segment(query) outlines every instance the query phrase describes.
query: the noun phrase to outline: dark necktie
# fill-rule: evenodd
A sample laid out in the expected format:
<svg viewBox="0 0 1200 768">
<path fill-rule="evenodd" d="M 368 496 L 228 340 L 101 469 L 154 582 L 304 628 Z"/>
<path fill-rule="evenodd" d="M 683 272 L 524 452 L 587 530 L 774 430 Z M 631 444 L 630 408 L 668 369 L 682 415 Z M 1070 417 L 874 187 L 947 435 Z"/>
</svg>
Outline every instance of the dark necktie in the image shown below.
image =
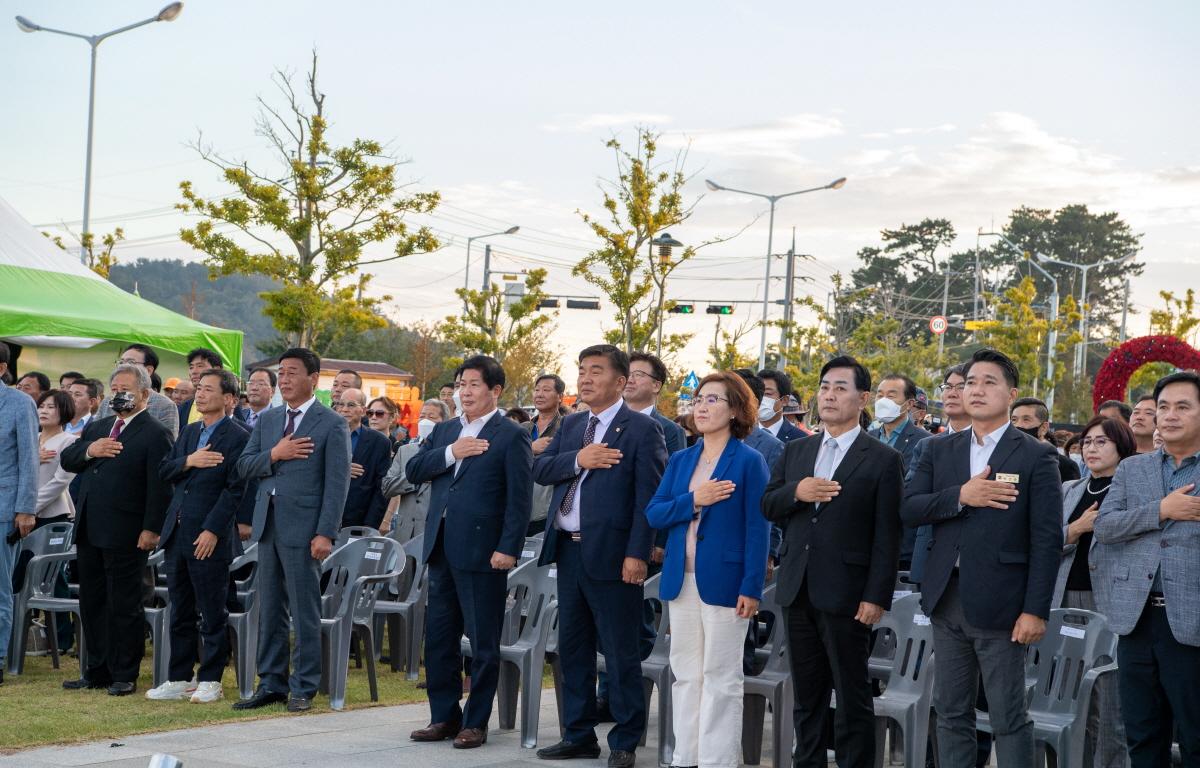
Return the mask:
<svg viewBox="0 0 1200 768">
<path fill-rule="evenodd" d="M 559 514 L 564 517 L 570 513 L 577 490 L 583 476 L 583 470 L 572 481 L 560 505 Z M 583 436 L 582 446 L 586 447 L 594 442 L 596 428 L 599 422 L 599 418 L 592 414 Z"/>
<path fill-rule="evenodd" d="M 294 432 L 295 424 L 295 418 L 301 414 L 300 409 L 287 409 L 288 419 L 283 434 L 285 438 L 289 436 Z"/>
<path fill-rule="evenodd" d="M 119 438 L 125 424 L 124 419 L 118 419 L 114 424 L 113 428 L 109 436 L 110 439 L 115 439 Z"/>
</svg>

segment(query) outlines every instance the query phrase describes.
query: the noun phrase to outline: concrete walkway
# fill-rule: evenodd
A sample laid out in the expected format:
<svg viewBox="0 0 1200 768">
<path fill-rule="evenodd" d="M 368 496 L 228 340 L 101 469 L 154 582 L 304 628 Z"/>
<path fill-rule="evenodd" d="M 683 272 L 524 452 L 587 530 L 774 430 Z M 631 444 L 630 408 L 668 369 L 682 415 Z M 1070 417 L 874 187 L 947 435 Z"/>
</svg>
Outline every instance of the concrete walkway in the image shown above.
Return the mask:
<svg viewBox="0 0 1200 768">
<path fill-rule="evenodd" d="M 317 766 L 325 768 L 408 766 L 415 768 L 456 768 L 464 766 L 548 766 L 536 758 L 534 750 L 521 748 L 519 731 L 498 731 L 494 715 L 487 745 L 475 750 L 454 750 L 449 742 L 422 745 L 408 739 L 409 732 L 428 723 L 428 708 L 425 703 L 333 713 L 291 716 L 135 736 L 71 746 L 32 749 L 0 757 L 0 768 L 47 768 L 54 766 L 146 767 L 152 755 L 165 752 L 181 759 L 186 768 L 201 766 L 215 768 L 283 766 Z M 543 694 L 538 745 L 547 746 L 559 741 L 554 694 L 552 690 Z M 651 703 L 648 744 L 638 750 L 638 764 L 644 768 L 657 766 L 656 705 Z M 608 759 L 604 731 L 599 733 L 603 749 L 600 760 L 571 760 L 570 768 L 604 768 Z M 770 766 L 770 754 L 764 754 L 763 766 Z"/>
</svg>

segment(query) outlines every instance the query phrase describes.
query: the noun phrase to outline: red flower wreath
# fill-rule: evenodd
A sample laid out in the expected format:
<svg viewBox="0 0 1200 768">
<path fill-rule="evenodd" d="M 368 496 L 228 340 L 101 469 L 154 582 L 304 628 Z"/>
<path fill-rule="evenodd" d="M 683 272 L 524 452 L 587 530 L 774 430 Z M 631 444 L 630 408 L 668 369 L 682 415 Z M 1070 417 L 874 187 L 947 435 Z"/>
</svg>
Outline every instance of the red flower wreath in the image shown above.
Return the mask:
<svg viewBox="0 0 1200 768">
<path fill-rule="evenodd" d="M 1113 349 L 1099 370 L 1094 383 L 1093 392 L 1094 409 L 1098 409 L 1101 403 L 1110 400 L 1125 401 L 1129 380 L 1137 369 L 1146 364 L 1156 362 L 1167 362 L 1181 369 L 1200 369 L 1200 351 L 1176 337 L 1167 335 L 1136 337 Z"/>
</svg>

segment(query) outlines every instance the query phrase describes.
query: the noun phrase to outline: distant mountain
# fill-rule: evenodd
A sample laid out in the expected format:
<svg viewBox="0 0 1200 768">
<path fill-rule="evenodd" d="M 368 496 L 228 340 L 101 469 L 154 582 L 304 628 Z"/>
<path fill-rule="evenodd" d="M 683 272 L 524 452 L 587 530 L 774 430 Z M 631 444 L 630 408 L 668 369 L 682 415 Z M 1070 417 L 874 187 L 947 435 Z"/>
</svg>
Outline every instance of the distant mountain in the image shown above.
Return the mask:
<svg viewBox="0 0 1200 768">
<path fill-rule="evenodd" d="M 257 293 L 274 289 L 277 285 L 267 277 L 235 275 L 209 280 L 207 268 L 201 264 L 184 262 L 180 260 L 151 260 L 143 258 L 131 263 L 120 263 L 111 268 L 110 282 L 129 292 L 137 292 L 142 298 L 204 323 L 223 328 L 240 330 L 244 333 L 243 358 L 248 361 L 264 356 L 258 345 L 270 345 L 278 336 L 269 318 L 262 314 L 263 303 Z"/>
</svg>

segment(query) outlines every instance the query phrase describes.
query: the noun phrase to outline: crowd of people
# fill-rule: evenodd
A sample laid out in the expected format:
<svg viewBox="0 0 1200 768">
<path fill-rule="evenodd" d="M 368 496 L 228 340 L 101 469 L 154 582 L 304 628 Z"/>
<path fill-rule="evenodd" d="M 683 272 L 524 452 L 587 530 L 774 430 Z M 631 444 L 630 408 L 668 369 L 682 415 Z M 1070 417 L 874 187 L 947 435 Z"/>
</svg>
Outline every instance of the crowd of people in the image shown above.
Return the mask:
<svg viewBox="0 0 1200 768">
<path fill-rule="evenodd" d="M 869 663 L 876 625 L 891 606 L 898 579 L 909 582 L 933 628 L 935 751 L 944 768 L 984 765 L 994 748 L 1000 767 L 1034 765 L 1034 730 L 1027 703 L 1026 653 L 1043 638 L 1052 608 L 1096 611 L 1119 637 L 1117 673 L 1098 678 L 1088 721 L 1086 766 L 1165 766 L 1176 742 L 1185 766 L 1200 763 L 1200 374 L 1170 373 L 1135 403 L 1107 402 L 1080 431 L 1053 431 L 1045 402 L 1021 395 L 1018 367 L 1002 353 L 984 348 L 942 374 L 939 417 L 930 414 L 929 396 L 904 372 L 887 372 L 878 380 L 854 358 L 838 356 L 825 363 L 807 413 L 785 372 L 716 371 L 701 379 L 686 411 L 673 420 L 657 410 L 669 375 L 661 359 L 601 343 L 579 352 L 575 409 L 564 408 L 566 381 L 548 372 L 534 382 L 532 411 L 500 408 L 508 381 L 496 359 L 473 355 L 421 410 L 416 435 L 397 426 L 398 407 L 386 397 L 366 398 L 356 371 L 336 375 L 328 408 L 316 396 L 321 361 L 310 349 L 292 348 L 241 381 L 211 349 L 188 354 L 188 378 L 160 383 L 153 349 L 130 344 L 104 379 L 68 371 L 54 388 L 46 375 L 30 371 L 6 387 L 9 349 L 0 345 L 0 565 L 0 658 L 5 657 L 13 623 L 11 589 L 21 584 L 21 539 L 48 523 L 72 521 L 86 667 L 63 687 L 134 694 L 145 647 L 143 609 L 147 556 L 161 549 L 171 610 L 169 678 L 145 693 L 150 700 L 218 701 L 229 656 L 230 564 L 249 542 L 257 542 L 258 686 L 235 710 L 282 704 L 295 713 L 310 709 L 321 679 L 321 564 L 347 525 L 421 539 L 428 570 L 424 658 L 431 722 L 410 737 L 466 749 L 485 745 L 497 687 L 509 572 L 517 566 L 528 536 L 542 537 L 537 565 L 555 568 L 563 738 L 536 753 L 543 759 L 599 758 L 598 724 L 608 720 L 608 765 L 631 767 L 648 719 L 640 666 L 654 644 L 655 611 L 642 586 L 659 572 L 659 597 L 670 609 L 674 766 L 737 766 L 740 760 L 744 678 L 754 672 L 760 620 L 783 622 L 794 688 L 795 767 L 824 766 L 831 746 L 839 766 L 872 767 L 878 754 Z M 767 584 L 782 615 L 757 615 Z M 988 711 L 991 737 L 976 730 L 976 709 Z M 465 668 L 459 641 L 465 634 L 473 650 Z"/>
</svg>

